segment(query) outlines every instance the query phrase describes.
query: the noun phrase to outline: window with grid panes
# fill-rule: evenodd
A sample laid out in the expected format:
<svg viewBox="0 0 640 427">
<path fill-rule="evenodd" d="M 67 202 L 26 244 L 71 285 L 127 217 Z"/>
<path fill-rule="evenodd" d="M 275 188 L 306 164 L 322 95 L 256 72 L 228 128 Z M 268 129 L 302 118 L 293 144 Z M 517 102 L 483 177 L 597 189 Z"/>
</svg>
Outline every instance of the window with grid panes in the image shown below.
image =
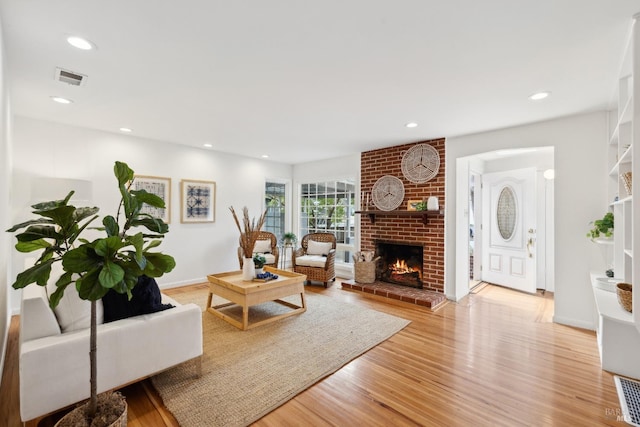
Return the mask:
<svg viewBox="0 0 640 427">
<path fill-rule="evenodd" d="M 263 230 L 271 232 L 275 234 L 279 242 L 285 231 L 285 196 L 286 184 L 274 182 L 266 182 L 265 187 L 265 204 L 267 212 L 264 225 Z"/>
<path fill-rule="evenodd" d="M 301 184 L 300 195 L 300 236 L 316 232 L 329 232 L 335 234 L 337 242 L 336 262 L 351 263 L 351 255 L 354 249 L 355 237 L 355 180 L 340 180 L 323 182 L 305 183 Z"/>
</svg>

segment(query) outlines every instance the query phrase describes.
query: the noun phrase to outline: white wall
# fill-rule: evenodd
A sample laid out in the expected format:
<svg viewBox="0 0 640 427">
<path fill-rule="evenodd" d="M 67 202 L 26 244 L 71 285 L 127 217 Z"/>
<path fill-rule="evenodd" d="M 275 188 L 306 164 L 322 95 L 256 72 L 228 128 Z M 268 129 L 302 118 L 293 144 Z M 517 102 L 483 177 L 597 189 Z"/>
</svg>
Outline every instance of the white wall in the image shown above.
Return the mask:
<svg viewBox="0 0 640 427">
<path fill-rule="evenodd" d="M 119 194 L 113 172 L 114 161 L 125 161 L 138 174 L 172 178 L 170 231 L 159 249 L 175 257 L 177 265 L 172 272 L 157 281 L 162 288 L 206 281 L 207 274 L 238 269 L 237 253 L 238 232 L 228 208 L 232 206 L 238 210 L 247 205 L 251 216 L 259 217 L 263 206 L 265 177 L 292 178 L 292 166 L 270 161 L 256 159 L 134 137 L 68 126 L 17 116 L 14 123 L 13 188 L 11 223 L 17 223 L 30 218 L 28 207 L 30 203 L 31 184 L 35 178 L 46 177 L 69 178 L 88 180 L 93 183 L 92 205 L 99 206 L 101 216 L 116 213 Z M 215 223 L 180 224 L 180 202 L 179 185 L 181 179 L 216 181 L 216 198 Z M 23 269 L 25 256 L 12 251 L 11 279 Z M 12 291 L 12 306 L 15 312 L 19 306 L 19 291 Z M 64 188 L 58 198 L 64 197 L 68 190 Z"/>
<path fill-rule="evenodd" d="M 9 220 L 10 190 L 12 163 L 10 132 L 10 118 L 9 102 L 5 74 L 4 48 L 1 37 L 0 40 L 0 378 L 2 377 L 10 318 L 9 288 L 9 264 L 11 239 L 9 234 L 4 232 L 11 225 Z M 2 32 L 0 28 L 0 37 Z"/>
<path fill-rule="evenodd" d="M 604 265 L 597 248 L 585 237 L 590 221 L 603 215 L 602 206 L 606 206 L 606 176 L 607 120 L 606 113 L 598 112 L 472 135 L 448 138 L 446 142 L 447 155 L 445 188 L 447 204 L 445 238 L 445 290 L 455 298 L 461 290 L 456 288 L 456 217 L 460 217 L 456 201 L 457 158 L 500 149 L 548 146 L 553 146 L 556 175 L 554 187 L 555 225 L 555 308 L 554 321 L 579 327 L 595 329 L 595 308 L 589 278 L 589 271 Z"/>
</svg>

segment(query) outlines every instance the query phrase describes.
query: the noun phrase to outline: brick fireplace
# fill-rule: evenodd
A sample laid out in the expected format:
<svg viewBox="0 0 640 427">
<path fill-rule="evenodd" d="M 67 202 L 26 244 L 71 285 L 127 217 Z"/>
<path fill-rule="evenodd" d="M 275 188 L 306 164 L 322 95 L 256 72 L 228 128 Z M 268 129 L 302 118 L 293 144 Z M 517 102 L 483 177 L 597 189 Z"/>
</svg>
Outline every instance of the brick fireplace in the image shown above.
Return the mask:
<svg viewBox="0 0 640 427">
<path fill-rule="evenodd" d="M 361 156 L 361 191 L 370 192 L 376 181 L 383 175 L 391 175 L 402 180 L 405 191 L 403 203 L 395 211 L 387 212 L 383 215 L 360 215 L 361 249 L 365 251 L 375 251 L 377 242 L 395 242 L 422 246 L 422 289 L 444 293 L 444 215 L 414 216 L 407 215 L 407 200 L 422 200 L 434 195 L 438 198 L 440 210 L 445 210 L 445 139 L 436 139 L 363 152 Z M 423 184 L 412 183 L 403 176 L 401 162 L 403 154 L 413 146 L 422 143 L 428 144 L 436 149 L 440 157 L 440 164 L 437 176 Z M 367 210 L 364 206 L 361 210 Z"/>
</svg>

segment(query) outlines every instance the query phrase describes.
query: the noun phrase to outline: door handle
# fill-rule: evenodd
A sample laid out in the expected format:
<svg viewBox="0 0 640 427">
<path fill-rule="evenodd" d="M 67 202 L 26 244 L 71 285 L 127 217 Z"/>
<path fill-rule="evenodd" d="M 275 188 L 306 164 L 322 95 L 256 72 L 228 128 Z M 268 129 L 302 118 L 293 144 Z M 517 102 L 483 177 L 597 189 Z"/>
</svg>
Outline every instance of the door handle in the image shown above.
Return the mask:
<svg viewBox="0 0 640 427">
<path fill-rule="evenodd" d="M 529 237 L 527 241 L 527 251 L 529 258 L 532 258 L 533 256 L 532 250 L 531 249 L 533 248 L 535 240 L 531 237 Z"/>
</svg>

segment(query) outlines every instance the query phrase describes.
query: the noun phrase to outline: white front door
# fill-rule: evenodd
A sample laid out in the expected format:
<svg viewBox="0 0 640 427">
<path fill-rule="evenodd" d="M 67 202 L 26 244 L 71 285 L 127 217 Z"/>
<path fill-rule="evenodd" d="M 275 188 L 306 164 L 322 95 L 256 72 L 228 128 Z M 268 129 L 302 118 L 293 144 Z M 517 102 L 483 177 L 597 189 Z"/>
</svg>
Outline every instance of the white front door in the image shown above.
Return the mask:
<svg viewBox="0 0 640 427">
<path fill-rule="evenodd" d="M 482 256 L 482 280 L 491 283 L 531 293 L 536 293 L 536 253 L 535 249 L 536 231 L 536 172 L 534 167 L 509 171 L 483 174 L 483 229 L 484 234 Z"/>
</svg>

